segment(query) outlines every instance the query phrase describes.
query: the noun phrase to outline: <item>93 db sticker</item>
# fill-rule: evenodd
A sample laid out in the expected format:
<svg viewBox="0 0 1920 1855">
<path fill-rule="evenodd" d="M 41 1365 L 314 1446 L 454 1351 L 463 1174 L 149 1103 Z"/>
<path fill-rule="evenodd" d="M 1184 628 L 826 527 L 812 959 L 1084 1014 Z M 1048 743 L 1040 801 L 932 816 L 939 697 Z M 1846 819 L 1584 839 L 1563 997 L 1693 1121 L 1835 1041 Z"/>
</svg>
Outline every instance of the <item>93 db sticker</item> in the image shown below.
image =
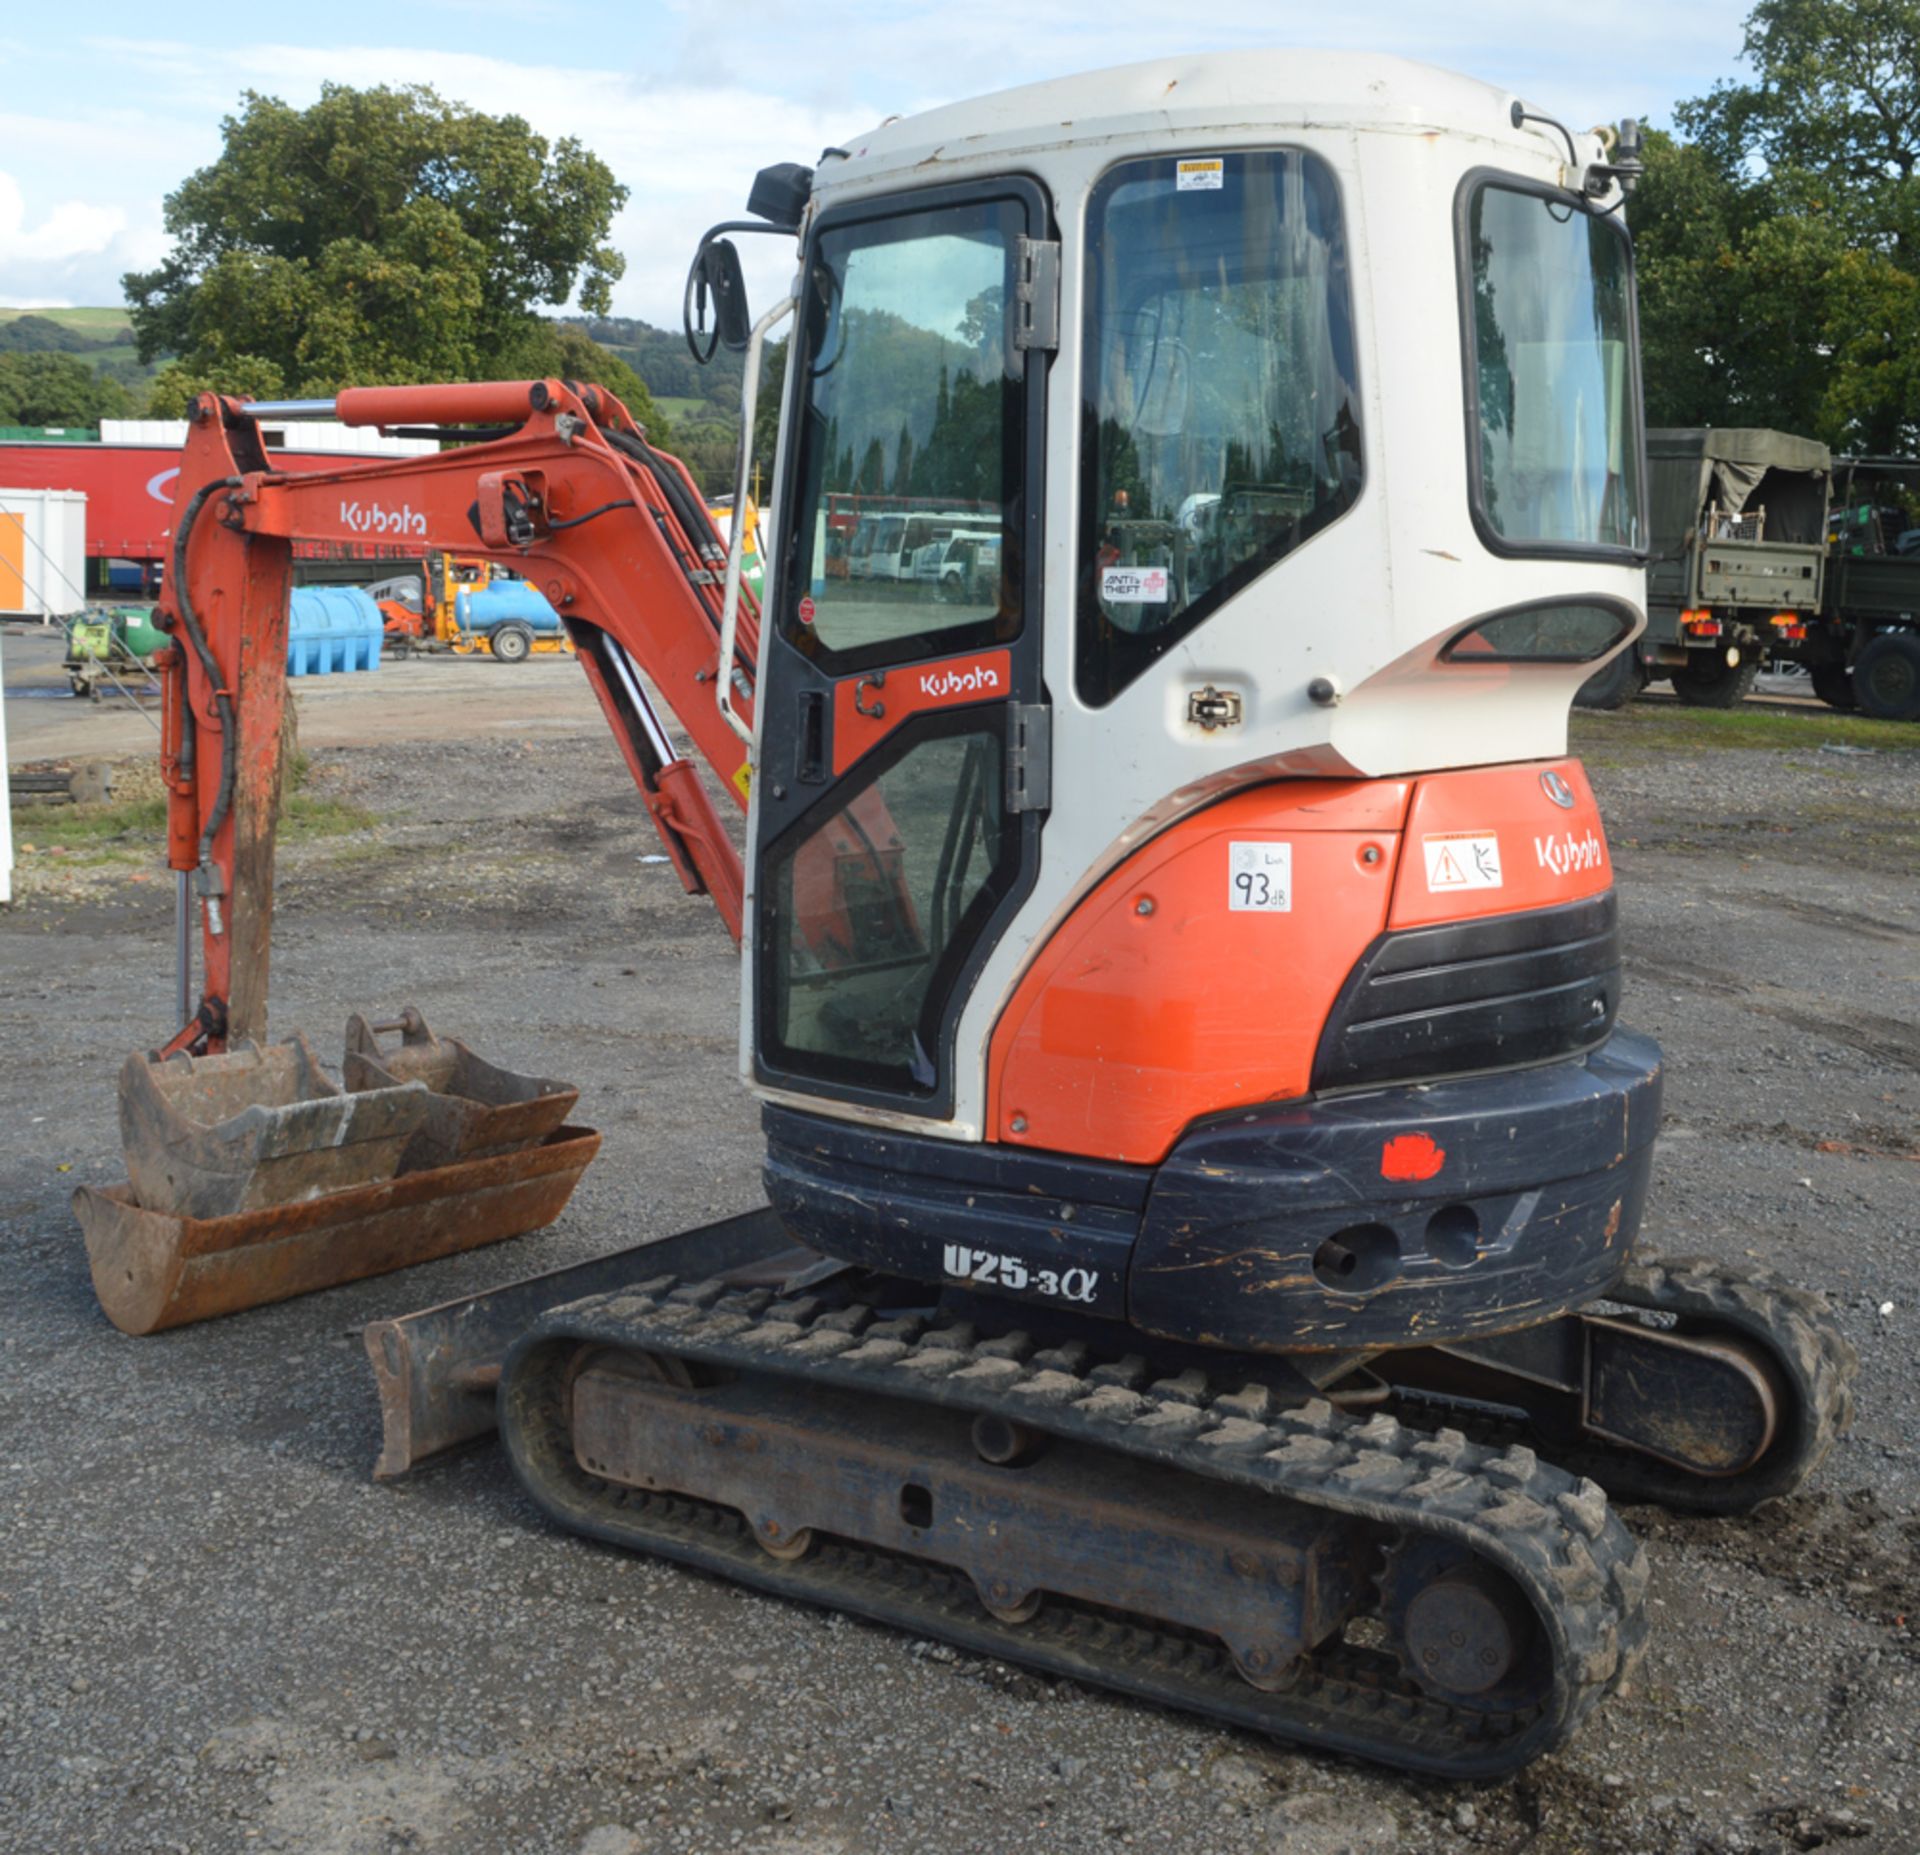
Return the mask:
<svg viewBox="0 0 1920 1855">
<path fill-rule="evenodd" d="M 1230 911 L 1291 912 L 1291 844 L 1283 842 L 1232 842 L 1230 846 L 1230 874 L 1228 904 Z"/>
<path fill-rule="evenodd" d="M 1422 841 L 1429 892 L 1501 888 L 1503 883 L 1498 835 L 1486 833 L 1451 833 L 1424 837 Z"/>
</svg>

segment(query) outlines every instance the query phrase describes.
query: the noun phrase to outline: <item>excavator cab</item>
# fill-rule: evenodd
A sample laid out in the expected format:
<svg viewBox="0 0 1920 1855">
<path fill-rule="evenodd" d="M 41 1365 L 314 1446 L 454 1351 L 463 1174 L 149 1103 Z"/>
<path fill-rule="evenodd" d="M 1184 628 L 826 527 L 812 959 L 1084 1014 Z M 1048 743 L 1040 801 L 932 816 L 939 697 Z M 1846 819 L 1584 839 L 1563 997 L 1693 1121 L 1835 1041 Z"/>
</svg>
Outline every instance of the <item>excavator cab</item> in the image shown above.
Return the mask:
<svg viewBox="0 0 1920 1855">
<path fill-rule="evenodd" d="M 743 1068 L 767 1105 L 769 1194 L 793 1231 L 832 1255 L 973 1288 L 1091 1279 L 1098 1310 L 1290 1354 L 1460 1336 L 1591 1297 L 1619 1274 L 1652 1151 L 1658 1052 L 1615 1026 L 1620 971 L 1604 832 L 1565 735 L 1570 693 L 1643 625 L 1644 493 L 1630 247 L 1606 137 L 1577 143 L 1488 88 L 1388 59 L 1248 58 L 1264 99 L 1251 119 L 1220 61 L 1104 72 L 890 124 L 816 168 L 802 225 L 759 681 Z M 997 577 L 953 592 L 915 571 L 916 541 L 964 530 L 996 538 Z M 1455 1111 L 1522 1117 L 1491 1172 L 1428 1109 L 1443 1082 Z M 1187 1190 L 1205 1153 L 1269 1184 L 1264 1207 Z M 986 1175 L 1015 1202 L 989 1243 L 961 1243 Z M 1300 1199 L 1302 1169 L 1334 1149 L 1350 1187 Z M 832 535 L 872 527 L 856 573 L 835 573 Z M 1453 1155 L 1412 1178 L 1383 1152 Z"/>
</svg>

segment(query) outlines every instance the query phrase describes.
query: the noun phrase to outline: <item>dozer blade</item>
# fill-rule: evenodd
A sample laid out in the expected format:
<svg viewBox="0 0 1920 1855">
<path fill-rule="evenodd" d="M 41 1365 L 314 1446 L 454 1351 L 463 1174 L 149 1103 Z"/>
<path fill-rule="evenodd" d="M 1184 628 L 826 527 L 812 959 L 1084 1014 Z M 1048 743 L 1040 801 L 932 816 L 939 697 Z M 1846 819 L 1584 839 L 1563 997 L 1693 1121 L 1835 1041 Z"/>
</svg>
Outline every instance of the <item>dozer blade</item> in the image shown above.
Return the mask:
<svg viewBox="0 0 1920 1855">
<path fill-rule="evenodd" d="M 665 1271 L 721 1275 L 741 1285 L 786 1286 L 820 1265 L 818 1253 L 797 1247 L 768 1206 L 743 1214 L 393 1319 L 370 1322 L 362 1332 L 382 1403 L 383 1447 L 373 1472 L 377 1480 L 397 1477 L 450 1448 L 491 1434 L 497 1426 L 496 1393 L 502 1362 L 511 1346 L 550 1309 L 590 1295 L 607 1293 Z"/>
<path fill-rule="evenodd" d="M 143 1209 L 135 1189 L 80 1187 L 72 1202 L 84 1231 L 94 1285 L 103 1310 L 122 1332 L 144 1334 L 243 1310 L 439 1258 L 544 1228 L 559 1216 L 601 1141 L 597 1131 L 562 1127 L 540 1145 L 236 1214 L 203 1218 Z"/>
<path fill-rule="evenodd" d="M 349 1094 L 327 1075 L 303 1036 L 265 1047 L 248 1041 L 225 1054 L 195 1058 L 182 1052 L 162 1061 L 135 1054 L 122 1067 L 118 1115 L 133 1201 L 148 1211 L 188 1220 L 220 1219 L 306 1201 L 394 1177 L 406 1148 L 428 1115 L 431 1091 L 415 1082 Z"/>
<path fill-rule="evenodd" d="M 436 1038 L 419 1011 L 409 1006 L 391 1023 L 373 1023 L 358 1013 L 347 1022 L 343 1075 L 349 1091 L 378 1093 L 415 1082 L 430 1091 L 422 1121 L 402 1153 L 399 1170 L 404 1173 L 508 1151 L 544 1139 L 565 1121 L 578 1100 L 578 1089 L 567 1083 L 511 1071 L 482 1059 L 460 1040 Z M 381 1049 L 379 1033 L 401 1031 L 401 1046 L 391 1051 Z"/>
</svg>

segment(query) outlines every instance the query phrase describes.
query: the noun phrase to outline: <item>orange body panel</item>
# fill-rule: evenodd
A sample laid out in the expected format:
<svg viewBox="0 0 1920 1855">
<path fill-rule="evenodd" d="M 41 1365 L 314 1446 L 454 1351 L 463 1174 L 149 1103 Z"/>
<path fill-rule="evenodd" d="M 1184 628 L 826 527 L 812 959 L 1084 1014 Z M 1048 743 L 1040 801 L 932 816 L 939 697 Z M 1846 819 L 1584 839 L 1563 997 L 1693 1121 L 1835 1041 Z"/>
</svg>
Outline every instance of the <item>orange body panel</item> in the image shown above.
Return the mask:
<svg viewBox="0 0 1920 1855">
<path fill-rule="evenodd" d="M 1564 759 L 1430 776 L 1419 781 L 1406 822 L 1405 845 L 1395 886 L 1390 925 L 1395 929 L 1549 907 L 1603 892 L 1612 885 L 1612 870 L 1598 808 L 1578 760 Z M 1551 796 L 1556 788 L 1569 805 Z"/>
<path fill-rule="evenodd" d="M 833 768 L 836 778 L 911 716 L 932 710 L 991 700 L 1006 700 L 1011 693 L 1011 653 L 1005 649 L 910 665 L 841 680 L 834 688 Z"/>
<path fill-rule="evenodd" d="M 1305 1095 L 1322 1031 L 1342 984 L 1382 930 L 1540 908 L 1605 891 L 1613 879 L 1597 810 L 1579 763 L 1564 760 L 1372 782 L 1286 781 L 1249 790 L 1181 820 L 1144 846 L 1083 901 L 1034 959 L 997 1024 L 989 1050 L 987 1139 L 1127 1163 L 1157 1164 L 1194 1120 L 1226 1109 Z M 1235 885 L 1235 845 L 1288 845 L 1290 892 L 1286 909 L 1258 909 Z"/>
<path fill-rule="evenodd" d="M 1322 1025 L 1355 960 L 1386 923 L 1400 826 L 1413 792 L 1411 781 L 1288 781 L 1246 791 L 1180 821 L 1151 841 L 1097 887 L 1044 947 L 997 1024 L 989 1052 L 989 1138 L 1127 1163 L 1156 1163 L 1195 1117 L 1222 1108 L 1304 1092 Z M 1291 907 L 1285 911 L 1231 907 L 1234 844 L 1289 845 Z"/>
</svg>

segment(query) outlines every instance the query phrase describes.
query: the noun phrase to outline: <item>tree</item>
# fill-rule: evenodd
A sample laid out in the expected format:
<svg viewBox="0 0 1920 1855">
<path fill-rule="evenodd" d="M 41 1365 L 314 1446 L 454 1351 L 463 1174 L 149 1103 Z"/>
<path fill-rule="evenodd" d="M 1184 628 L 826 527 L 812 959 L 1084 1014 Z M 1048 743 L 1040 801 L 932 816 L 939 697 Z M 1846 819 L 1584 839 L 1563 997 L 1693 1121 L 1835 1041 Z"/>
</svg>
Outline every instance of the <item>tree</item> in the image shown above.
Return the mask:
<svg viewBox="0 0 1920 1855">
<path fill-rule="evenodd" d="M 89 425 L 103 418 L 130 417 L 134 402 L 125 387 L 69 354 L 45 352 L 0 353 L 0 424 L 35 426 Z"/>
<path fill-rule="evenodd" d="M 1649 424 L 1771 424 L 1856 450 L 1912 449 L 1920 435 L 1920 0 L 1762 0 L 1747 21 L 1744 55 L 1754 75 L 1677 106 L 1675 119 L 1691 141 L 1648 137 L 1648 171 L 1631 209 L 1638 254 Z"/>
<path fill-rule="evenodd" d="M 517 116 L 491 117 L 443 99 L 426 86 L 360 90 L 330 83 L 304 112 L 253 91 L 222 125 L 223 153 L 167 197 L 164 220 L 177 248 L 158 268 L 123 279 L 142 359 L 173 353 L 188 378 L 231 390 L 272 378 L 277 391 L 318 396 L 347 385 L 497 377 L 542 337 L 536 306 L 565 304 L 576 292 L 588 312 L 605 313 L 624 260 L 606 243 L 611 218 L 627 196 L 606 165 L 570 137 L 550 146 Z"/>
</svg>

